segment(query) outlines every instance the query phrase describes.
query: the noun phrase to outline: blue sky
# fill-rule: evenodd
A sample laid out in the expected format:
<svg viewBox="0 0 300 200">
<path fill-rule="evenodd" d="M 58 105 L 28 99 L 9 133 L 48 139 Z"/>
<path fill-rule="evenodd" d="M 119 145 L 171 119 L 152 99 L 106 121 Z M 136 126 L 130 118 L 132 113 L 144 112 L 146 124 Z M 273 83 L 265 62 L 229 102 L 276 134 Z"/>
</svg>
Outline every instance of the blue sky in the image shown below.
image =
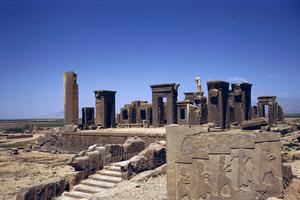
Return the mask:
<svg viewBox="0 0 300 200">
<path fill-rule="evenodd" d="M 74 70 L 78 75 L 80 106 L 94 106 L 94 90 L 98 89 L 117 90 L 117 110 L 124 104 L 136 99 L 152 101 L 149 84 L 173 82 L 180 83 L 179 92 L 179 100 L 183 100 L 183 92 L 195 91 L 194 77 L 201 76 L 206 91 L 205 80 L 220 79 L 231 82 L 247 80 L 253 84 L 253 98 L 262 95 L 275 95 L 289 98 L 293 97 L 300 98 L 299 80 L 300 68 L 300 3 L 295 0 L 249 1 L 205 1 L 97 1 L 9 1 L 1 0 L 0 5 L 0 100 L 0 118 L 25 118 L 38 116 L 63 110 L 63 71 Z"/>
</svg>

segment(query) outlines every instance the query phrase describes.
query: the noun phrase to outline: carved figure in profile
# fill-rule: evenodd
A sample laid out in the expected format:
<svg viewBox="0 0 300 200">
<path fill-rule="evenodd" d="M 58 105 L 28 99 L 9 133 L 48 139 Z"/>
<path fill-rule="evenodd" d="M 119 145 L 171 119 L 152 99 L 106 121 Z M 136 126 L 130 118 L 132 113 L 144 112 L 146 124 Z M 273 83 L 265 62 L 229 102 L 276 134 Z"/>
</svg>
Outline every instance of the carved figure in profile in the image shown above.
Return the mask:
<svg viewBox="0 0 300 200">
<path fill-rule="evenodd" d="M 275 177 L 273 172 L 273 168 L 271 163 L 269 162 L 271 161 L 275 159 L 276 159 L 276 155 L 272 153 L 270 153 L 270 143 L 268 142 L 264 142 L 262 145 L 262 152 L 261 167 L 261 182 L 266 185 L 273 185 L 273 181 Z"/>
<path fill-rule="evenodd" d="M 204 173 L 204 165 L 203 163 L 198 161 L 195 166 L 194 168 L 195 172 L 195 176 L 196 176 L 194 180 L 197 182 L 195 183 L 191 183 L 197 185 L 196 191 L 192 191 L 196 193 L 196 198 L 199 199 L 208 199 L 208 195 L 210 194 L 211 190 L 210 186 L 207 182 L 209 181 L 210 175 L 209 173 Z"/>
<path fill-rule="evenodd" d="M 180 169 L 180 177 L 179 179 L 177 188 L 178 196 L 177 200 L 191 200 L 190 191 L 188 187 L 189 184 L 191 184 L 191 178 L 187 171 L 187 168 L 183 167 L 181 168 Z"/>
<path fill-rule="evenodd" d="M 230 172 L 232 170 L 228 167 L 230 167 L 230 164 L 225 165 L 225 156 L 220 156 L 219 161 L 219 172 L 218 176 L 217 191 L 218 196 L 230 197 L 230 193 L 232 188 L 232 184 L 230 179 L 227 177 L 226 172 Z"/>
<path fill-rule="evenodd" d="M 231 163 L 236 157 L 238 160 L 238 187 L 243 188 L 247 188 L 251 182 L 253 182 L 252 170 L 248 167 L 249 162 L 251 161 L 253 165 L 253 160 L 252 156 L 248 154 L 244 151 L 243 150 L 239 150 L 237 154 L 233 154 L 231 157 Z"/>
</svg>

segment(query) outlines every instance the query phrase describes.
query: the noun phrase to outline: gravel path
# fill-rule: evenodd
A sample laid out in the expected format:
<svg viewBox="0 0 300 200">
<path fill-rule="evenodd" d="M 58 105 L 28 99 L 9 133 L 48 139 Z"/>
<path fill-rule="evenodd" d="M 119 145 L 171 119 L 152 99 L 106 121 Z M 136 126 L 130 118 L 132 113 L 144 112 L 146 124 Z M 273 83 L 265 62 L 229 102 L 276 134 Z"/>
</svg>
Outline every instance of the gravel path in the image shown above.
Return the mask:
<svg viewBox="0 0 300 200">
<path fill-rule="evenodd" d="M 152 177 L 150 178 L 146 181 L 125 181 L 121 183 L 116 187 L 109 190 L 103 194 L 96 194 L 88 200 L 144 200 L 167 200 L 167 192 L 166 175 L 161 175 L 157 177 Z"/>
</svg>

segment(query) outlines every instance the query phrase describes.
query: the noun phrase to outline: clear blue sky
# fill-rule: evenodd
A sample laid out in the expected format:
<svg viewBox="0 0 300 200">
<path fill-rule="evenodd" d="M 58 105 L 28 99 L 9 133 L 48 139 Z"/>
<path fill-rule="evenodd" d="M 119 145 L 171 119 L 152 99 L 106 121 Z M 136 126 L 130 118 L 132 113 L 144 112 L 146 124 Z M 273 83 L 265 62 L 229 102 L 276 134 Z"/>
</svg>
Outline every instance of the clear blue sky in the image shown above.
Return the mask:
<svg viewBox="0 0 300 200">
<path fill-rule="evenodd" d="M 250 1 L 208 1 L 128 1 L 124 0 L 116 1 L 107 0 L 103 1 L 46 1 L 10 1 L 0 0 L 0 7 L 0 100 L 0 118 L 24 118 L 38 116 L 63 110 L 63 71 L 74 70 L 78 75 L 80 106 L 94 106 L 94 97 L 93 90 L 98 89 L 117 90 L 117 111 L 124 104 L 136 99 L 151 101 L 151 91 L 149 85 L 156 83 L 176 82 L 181 84 L 179 88 L 179 100 L 183 99 L 183 92 L 195 90 L 194 76 L 201 76 L 206 91 L 205 80 L 220 79 L 231 82 L 246 80 L 254 84 L 252 93 L 254 98 L 260 95 L 276 95 L 284 97 L 300 97 L 299 79 L 300 73 L 300 2 L 296 0 Z"/>
</svg>

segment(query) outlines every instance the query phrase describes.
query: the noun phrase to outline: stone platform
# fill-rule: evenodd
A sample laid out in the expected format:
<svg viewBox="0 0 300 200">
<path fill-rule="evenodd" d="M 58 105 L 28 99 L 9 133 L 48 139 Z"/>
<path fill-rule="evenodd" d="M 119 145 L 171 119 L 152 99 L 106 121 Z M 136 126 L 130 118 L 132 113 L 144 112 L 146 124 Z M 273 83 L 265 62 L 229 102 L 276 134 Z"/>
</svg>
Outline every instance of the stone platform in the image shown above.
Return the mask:
<svg viewBox="0 0 300 200">
<path fill-rule="evenodd" d="M 58 138 L 56 142 L 56 147 L 63 152 L 70 153 L 78 153 L 78 152 L 86 149 L 90 146 L 96 144 L 102 145 L 111 144 L 123 144 L 128 138 L 136 136 L 144 140 L 147 147 L 151 143 L 155 141 L 166 140 L 166 131 L 164 127 L 159 128 L 112 128 L 93 130 L 86 130 L 74 132 L 65 132 L 61 134 Z"/>
</svg>

